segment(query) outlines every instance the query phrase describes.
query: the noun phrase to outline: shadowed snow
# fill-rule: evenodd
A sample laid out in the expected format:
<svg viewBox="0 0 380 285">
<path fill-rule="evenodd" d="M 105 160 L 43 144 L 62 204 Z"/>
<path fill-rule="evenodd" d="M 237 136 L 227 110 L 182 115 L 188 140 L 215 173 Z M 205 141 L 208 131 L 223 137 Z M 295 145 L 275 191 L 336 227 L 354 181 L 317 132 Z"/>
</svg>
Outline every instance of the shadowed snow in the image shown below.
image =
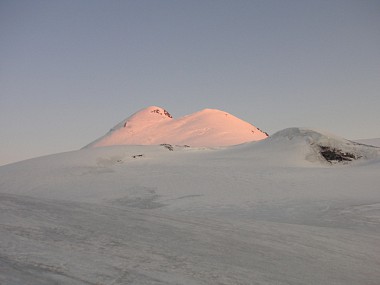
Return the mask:
<svg viewBox="0 0 380 285">
<path fill-rule="evenodd" d="M 292 128 L 281 131 L 265 140 L 229 147 L 208 148 L 204 147 L 195 148 L 172 145 L 140 146 L 117 146 L 90 148 L 37 158 L 0 167 L 0 284 L 114 284 L 342 284 L 379 284 L 380 276 L 380 168 L 379 149 L 361 145 L 320 132 L 304 129 Z M 320 153 L 321 145 L 360 156 L 359 160 L 333 164 L 327 162 Z M 162 122 L 174 120 L 162 112 Z"/>
</svg>

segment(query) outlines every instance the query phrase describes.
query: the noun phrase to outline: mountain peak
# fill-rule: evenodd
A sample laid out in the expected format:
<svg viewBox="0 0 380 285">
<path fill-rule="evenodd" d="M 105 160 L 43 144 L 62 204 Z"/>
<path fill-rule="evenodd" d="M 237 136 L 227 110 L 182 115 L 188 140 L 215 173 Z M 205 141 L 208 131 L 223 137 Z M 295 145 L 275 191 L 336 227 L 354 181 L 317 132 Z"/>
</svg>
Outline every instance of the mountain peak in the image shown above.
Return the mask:
<svg viewBox="0 0 380 285">
<path fill-rule="evenodd" d="M 135 115 L 139 115 L 148 113 L 162 115 L 160 116 L 165 116 L 169 118 L 172 118 L 171 114 L 166 110 L 160 107 L 156 106 L 150 106 L 148 107 L 143 109 L 134 114 Z"/>
<path fill-rule="evenodd" d="M 181 145 L 200 146 L 204 147 L 225 146 L 239 144 L 250 141 L 255 141 L 265 139 L 268 135 L 252 125 L 226 112 L 215 109 L 204 109 L 200 111 L 177 119 L 173 119 L 169 112 L 163 108 L 155 106 L 150 106 L 135 113 L 112 128 L 107 134 L 85 147 L 93 147 L 117 145 L 156 145 L 165 143 Z"/>
</svg>

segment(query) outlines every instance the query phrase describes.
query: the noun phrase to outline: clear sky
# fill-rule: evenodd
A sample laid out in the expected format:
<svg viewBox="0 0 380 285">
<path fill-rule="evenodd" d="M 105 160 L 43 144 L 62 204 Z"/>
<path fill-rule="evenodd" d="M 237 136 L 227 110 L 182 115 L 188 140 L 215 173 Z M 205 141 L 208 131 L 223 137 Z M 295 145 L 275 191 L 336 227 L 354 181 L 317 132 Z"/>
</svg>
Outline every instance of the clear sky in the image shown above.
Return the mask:
<svg viewBox="0 0 380 285">
<path fill-rule="evenodd" d="M 360 0 L 324 1 L 310 0 L 245 1 L 235 0 L 199 0 L 177 1 L 171 0 L 95 1 L 67 0 L 63 1 L 47 0 L 0 0 L 0 164 L 42 155 L 78 149 L 104 134 L 117 123 L 142 108 L 152 105 L 157 105 L 166 109 L 176 118 L 206 108 L 221 109 L 249 122 L 271 134 L 284 128 L 296 126 L 322 129 L 350 139 L 380 137 L 380 1 Z"/>
</svg>

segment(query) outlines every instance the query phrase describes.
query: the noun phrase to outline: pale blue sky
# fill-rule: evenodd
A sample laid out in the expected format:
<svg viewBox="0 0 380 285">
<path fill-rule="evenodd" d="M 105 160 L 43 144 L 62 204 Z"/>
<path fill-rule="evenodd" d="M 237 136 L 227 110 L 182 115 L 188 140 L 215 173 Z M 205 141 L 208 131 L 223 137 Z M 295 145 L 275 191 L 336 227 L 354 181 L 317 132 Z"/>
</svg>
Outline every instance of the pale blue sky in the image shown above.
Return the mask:
<svg viewBox="0 0 380 285">
<path fill-rule="evenodd" d="M 240 1 L 206 0 L 178 1 L 162 0 L 108 1 L 0 0 L 0 164 L 46 154 L 78 149 L 104 134 L 113 126 L 139 109 L 152 105 L 161 106 L 177 117 L 206 108 L 221 109 L 249 122 L 271 134 L 287 127 L 299 126 L 323 129 L 350 139 L 380 137 L 380 1 L 356 0 L 329 1 L 285 0 Z"/>
</svg>

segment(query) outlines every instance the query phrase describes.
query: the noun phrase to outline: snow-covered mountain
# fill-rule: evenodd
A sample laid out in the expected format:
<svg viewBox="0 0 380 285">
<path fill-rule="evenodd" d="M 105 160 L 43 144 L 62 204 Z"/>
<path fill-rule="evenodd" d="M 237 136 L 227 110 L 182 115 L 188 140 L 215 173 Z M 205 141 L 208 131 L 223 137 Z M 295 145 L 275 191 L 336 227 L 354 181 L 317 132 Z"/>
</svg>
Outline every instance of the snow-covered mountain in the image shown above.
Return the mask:
<svg viewBox="0 0 380 285">
<path fill-rule="evenodd" d="M 379 284 L 380 244 L 380 165 L 379 148 L 359 144 L 328 134 L 307 129 L 291 128 L 279 132 L 264 140 L 229 147 L 199 148 L 170 145 L 139 146 L 133 145 L 90 148 L 32 159 L 0 167 L 0 284 L 28 284 L 32 285 L 61 284 L 289 284 Z M 167 122 L 171 118 L 164 114 L 161 120 Z"/>
<path fill-rule="evenodd" d="M 85 147 L 93 147 L 117 145 L 156 145 L 166 143 L 176 145 L 187 145 L 195 147 L 204 146 L 223 146 L 239 144 L 250 141 L 257 141 L 266 138 L 267 134 L 250 124 L 226 112 L 213 109 L 207 109 L 176 119 L 175 119 L 164 109 L 156 106 L 152 106 L 141 110 L 121 122 L 111 129 L 107 134 Z"/>
</svg>

